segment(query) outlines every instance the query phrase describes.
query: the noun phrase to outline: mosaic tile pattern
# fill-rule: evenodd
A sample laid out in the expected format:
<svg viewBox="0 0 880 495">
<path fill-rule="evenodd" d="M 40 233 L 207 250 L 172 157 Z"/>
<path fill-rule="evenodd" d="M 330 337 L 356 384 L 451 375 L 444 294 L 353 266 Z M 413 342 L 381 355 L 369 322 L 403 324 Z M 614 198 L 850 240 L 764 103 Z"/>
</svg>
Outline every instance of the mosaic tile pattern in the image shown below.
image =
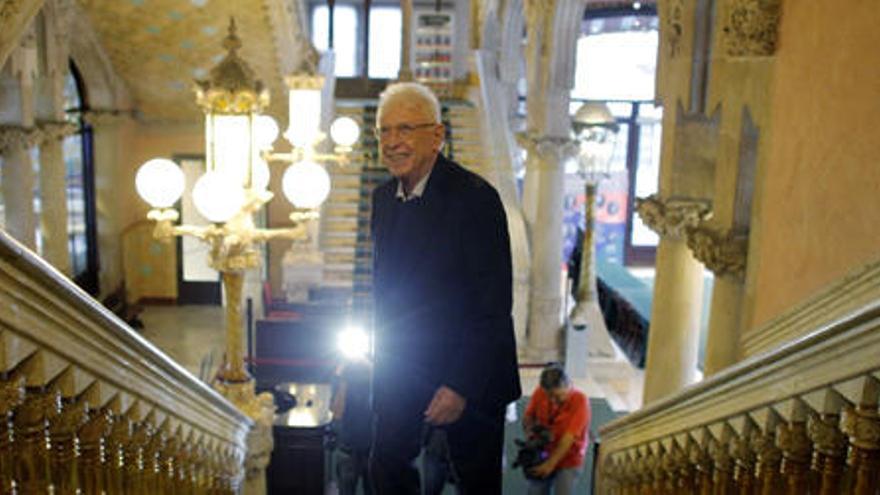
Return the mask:
<svg viewBox="0 0 880 495">
<path fill-rule="evenodd" d="M 218 0 L 79 0 L 90 19 L 117 72 L 128 85 L 137 107 L 147 119 L 192 121 L 202 118 L 192 88 L 194 78 L 203 77 L 212 66 L 223 57 L 222 39 L 226 35 L 230 17 L 234 17 L 243 43 L 241 55 L 271 91 L 272 103 L 269 110 L 276 117 L 286 115 L 286 92 L 277 62 L 271 26 L 267 19 L 263 1 Z"/>
</svg>

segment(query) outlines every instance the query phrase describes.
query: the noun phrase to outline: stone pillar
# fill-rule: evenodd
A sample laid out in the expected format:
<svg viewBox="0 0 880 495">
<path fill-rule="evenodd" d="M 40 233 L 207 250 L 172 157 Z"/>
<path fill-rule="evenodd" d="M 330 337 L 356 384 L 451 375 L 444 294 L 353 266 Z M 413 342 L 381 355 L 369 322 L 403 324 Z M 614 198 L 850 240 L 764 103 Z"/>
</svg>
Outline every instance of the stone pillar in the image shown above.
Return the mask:
<svg viewBox="0 0 880 495">
<path fill-rule="evenodd" d="M 528 157 L 527 168 L 536 186 L 537 197 L 535 219 L 531 225 L 532 259 L 530 280 L 531 286 L 528 326 L 528 340 L 531 353 L 537 359 L 554 359 L 558 357 L 562 305 L 561 282 L 562 247 L 562 226 L 563 210 L 562 195 L 564 188 L 564 159 L 573 147 L 566 139 L 545 137 L 534 139 Z"/>
<path fill-rule="evenodd" d="M 527 0 L 522 3 L 528 37 L 525 53 L 528 86 L 527 105 L 527 130 L 529 155 L 527 163 L 526 188 L 523 200 L 525 217 L 531 230 L 532 254 L 530 307 L 528 325 L 530 352 L 538 360 L 558 357 L 562 298 L 561 289 L 563 192 L 564 188 L 564 163 L 573 149 L 570 138 L 571 128 L 569 113 L 570 91 L 573 86 L 576 43 L 584 6 L 582 0 Z"/>
<path fill-rule="evenodd" d="M 738 356 L 743 287 L 743 280 L 746 262 L 747 238 L 730 233 L 722 234 L 706 226 L 687 229 L 687 243 L 696 258 L 715 274 L 711 305 L 704 371 L 707 377 L 737 362 Z"/>
<path fill-rule="evenodd" d="M 36 219 L 33 206 L 34 199 L 35 176 L 29 150 L 35 145 L 34 120 L 34 82 L 37 72 L 37 52 L 35 32 L 32 25 L 23 36 L 19 46 L 11 55 L 11 66 L 13 75 L 18 81 L 20 111 L 16 123 L 18 127 L 5 129 L 6 139 L 0 139 L 0 147 L 4 150 L 4 163 L 2 173 L 2 189 L 5 206 L 6 230 L 14 237 L 30 249 L 35 250 Z"/>
<path fill-rule="evenodd" d="M 653 196 L 635 201 L 637 209 L 644 222 L 662 237 L 657 250 L 656 271 L 645 375 L 644 400 L 646 404 L 673 393 L 695 380 L 702 303 L 703 267 L 692 255 L 684 239 L 685 227 L 696 225 L 709 214 L 709 207 L 704 203 L 692 201 L 667 200 Z"/>
<path fill-rule="evenodd" d="M 70 255 L 68 243 L 68 215 L 66 189 L 66 170 L 63 154 L 63 138 L 77 130 L 75 125 L 62 122 L 40 123 L 41 132 L 39 181 L 41 194 L 41 208 L 40 217 L 43 257 L 64 274 L 71 275 Z"/>
<path fill-rule="evenodd" d="M 3 154 L 2 181 L 2 192 L 5 216 L 5 228 L 14 238 L 33 251 L 36 247 L 35 239 L 36 223 L 36 218 L 33 207 L 34 198 L 35 176 L 29 150 L 34 145 L 35 135 L 32 129 L 7 126 L 0 129 L 0 148 Z"/>
</svg>

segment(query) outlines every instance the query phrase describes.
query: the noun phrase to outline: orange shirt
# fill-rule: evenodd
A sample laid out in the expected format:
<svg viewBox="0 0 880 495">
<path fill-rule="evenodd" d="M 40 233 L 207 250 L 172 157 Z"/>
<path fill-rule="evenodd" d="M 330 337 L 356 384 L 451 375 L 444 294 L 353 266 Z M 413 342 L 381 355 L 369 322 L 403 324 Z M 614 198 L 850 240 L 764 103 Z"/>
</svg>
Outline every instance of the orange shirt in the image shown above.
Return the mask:
<svg viewBox="0 0 880 495">
<path fill-rule="evenodd" d="M 587 445 L 587 435 L 591 415 L 589 403 L 585 394 L 578 390 L 572 388 L 566 399 L 562 404 L 558 404 L 551 400 L 540 386 L 535 389 L 524 414 L 531 418 L 538 424 L 551 427 L 552 439 L 547 452 L 552 453 L 558 442 L 565 433 L 570 433 L 575 439 L 569 451 L 558 464 L 556 468 L 580 467 L 584 461 Z"/>
</svg>

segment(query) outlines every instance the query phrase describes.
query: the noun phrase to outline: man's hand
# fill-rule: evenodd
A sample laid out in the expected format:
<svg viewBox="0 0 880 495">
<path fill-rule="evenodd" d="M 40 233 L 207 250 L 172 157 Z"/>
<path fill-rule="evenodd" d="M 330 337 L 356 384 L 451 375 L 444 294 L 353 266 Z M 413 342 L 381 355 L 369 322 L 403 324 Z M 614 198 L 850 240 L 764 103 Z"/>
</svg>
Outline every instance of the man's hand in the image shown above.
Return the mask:
<svg viewBox="0 0 880 495">
<path fill-rule="evenodd" d="M 545 478 L 549 476 L 554 472 L 555 468 L 555 463 L 548 460 L 531 469 L 531 474 L 536 477 L 541 478 Z"/>
<path fill-rule="evenodd" d="M 452 423 L 458 420 L 466 407 L 466 399 L 453 390 L 445 386 L 441 386 L 436 392 L 427 409 L 424 414 L 426 422 L 436 425 L 443 425 Z"/>
</svg>

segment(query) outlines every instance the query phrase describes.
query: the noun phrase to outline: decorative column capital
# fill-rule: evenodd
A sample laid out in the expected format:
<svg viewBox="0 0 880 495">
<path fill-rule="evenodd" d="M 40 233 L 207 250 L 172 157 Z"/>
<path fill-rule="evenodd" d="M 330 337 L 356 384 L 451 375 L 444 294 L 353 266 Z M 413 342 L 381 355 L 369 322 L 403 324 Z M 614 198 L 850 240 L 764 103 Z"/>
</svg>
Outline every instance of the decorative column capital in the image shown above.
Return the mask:
<svg viewBox="0 0 880 495">
<path fill-rule="evenodd" d="M 681 199 L 666 199 L 654 194 L 645 198 L 635 198 L 635 204 L 636 210 L 644 223 L 659 235 L 676 239 L 684 239 L 686 227 L 695 227 L 712 216 L 711 208 L 708 201 Z"/>
<path fill-rule="evenodd" d="M 732 231 L 721 232 L 706 225 L 700 224 L 695 226 L 689 226 L 685 229 L 687 245 L 692 251 L 696 259 L 700 261 L 717 276 L 730 275 L 740 280 L 744 278 L 748 245 L 748 235 L 736 234 Z"/>
<path fill-rule="evenodd" d="M 101 127 L 118 125 L 126 119 L 133 117 L 133 111 L 127 110 L 105 109 L 92 109 L 82 113 L 82 117 L 85 122 L 93 127 Z"/>
<path fill-rule="evenodd" d="M 569 137 L 551 136 L 541 135 L 528 131 L 515 134 L 518 145 L 526 150 L 528 154 L 535 154 L 544 160 L 548 159 L 552 159 L 554 163 L 558 163 L 566 159 L 576 156 L 579 150 L 579 143 L 575 140 Z"/>
<path fill-rule="evenodd" d="M 733 0 L 728 7 L 723 23 L 724 43 L 724 48 L 726 55 L 731 57 L 772 56 L 776 51 L 778 28 L 781 15 L 781 0 Z"/>
<path fill-rule="evenodd" d="M 58 141 L 76 132 L 78 128 L 75 124 L 64 121 L 40 121 L 33 127 L 27 127 L 12 125 L 0 125 L 0 153 L 12 150 L 24 150 L 32 147 L 42 145 L 54 141 Z"/>
<path fill-rule="evenodd" d="M 79 130 L 79 126 L 74 123 L 66 121 L 38 121 L 36 127 L 38 144 L 42 145 L 50 143 L 54 141 L 60 141 L 69 136 L 74 134 Z"/>
<path fill-rule="evenodd" d="M 794 462 L 803 463 L 807 463 L 810 461 L 812 452 L 812 445 L 808 436 L 805 422 L 795 422 L 793 423 L 780 425 L 777 431 L 777 446 L 783 451 L 785 458 Z"/>
<path fill-rule="evenodd" d="M 40 132 L 35 128 L 12 125 L 0 125 L 0 153 L 4 153 L 8 151 L 17 150 L 25 150 L 36 145 L 40 142 Z"/>
</svg>

